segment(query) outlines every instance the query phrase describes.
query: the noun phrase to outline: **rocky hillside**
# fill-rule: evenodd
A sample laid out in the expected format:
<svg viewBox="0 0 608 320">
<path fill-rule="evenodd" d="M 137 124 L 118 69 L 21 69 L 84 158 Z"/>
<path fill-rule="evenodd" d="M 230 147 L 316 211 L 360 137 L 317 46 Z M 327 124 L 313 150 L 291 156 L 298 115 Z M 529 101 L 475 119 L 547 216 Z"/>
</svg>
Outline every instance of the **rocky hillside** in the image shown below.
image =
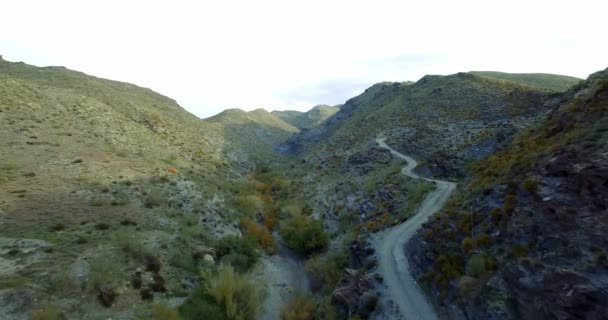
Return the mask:
<svg viewBox="0 0 608 320">
<path fill-rule="evenodd" d="M 508 73 L 492 71 L 472 71 L 468 73 L 485 77 L 502 80 L 514 82 L 539 89 L 562 92 L 567 90 L 582 81 L 582 79 L 568 76 L 560 75 L 537 73 L 523 73 L 519 74 L 513 73 Z"/>
<path fill-rule="evenodd" d="M 95 318 L 150 319 L 151 301 L 161 298 L 165 301 L 181 300 L 199 285 L 200 268 L 221 257 L 211 248 L 226 235 L 240 234 L 239 221 L 246 208 L 256 209 L 242 203 L 241 192 L 256 193 L 245 174 L 257 164 L 253 161 L 273 143 L 285 138 L 296 129 L 264 111 L 249 113 L 256 122 L 255 126 L 232 119 L 217 121 L 204 121 L 188 113 L 169 98 L 135 85 L 97 78 L 60 67 L 41 68 L 2 60 L 0 64 L 0 240 L 0 319 L 60 319 L 59 313 L 68 319 Z M 237 131 L 254 137 L 238 136 Z"/>
<path fill-rule="evenodd" d="M 423 182 L 400 183 L 398 172 L 400 164 L 392 159 L 388 151 L 377 148 L 374 138 L 381 134 L 386 136 L 388 144 L 420 160 L 422 173 L 456 180 L 468 175 L 468 163 L 482 158 L 493 153 L 538 118 L 546 114 L 559 99 L 544 91 L 506 81 L 492 79 L 464 73 L 447 76 L 427 76 L 415 83 L 382 83 L 372 86 L 359 96 L 347 101 L 338 112 L 322 125 L 309 130 L 305 130 L 291 137 L 284 149 L 296 152 L 308 168 L 308 178 L 311 183 L 309 198 L 319 205 L 319 214 L 326 214 L 326 221 L 344 221 L 366 223 L 368 229 L 377 230 L 407 217 L 430 188 Z M 408 196 L 411 203 L 406 205 Z"/>
<path fill-rule="evenodd" d="M 300 129 L 310 129 L 314 127 L 318 126 L 337 112 L 339 111 L 340 106 L 317 105 L 310 110 L 306 112 L 290 111 L 273 111 L 272 113 L 286 122 L 287 122 Z"/>
<path fill-rule="evenodd" d="M 473 167 L 473 174 L 447 208 L 426 225 L 417 238 L 408 245 L 413 270 L 446 317 L 452 319 L 605 319 L 608 312 L 607 252 L 608 162 L 608 69 L 591 76 L 587 81 L 575 86 L 561 97 L 559 105 L 537 124 L 519 135 L 504 149 L 476 163 Z"/>
<path fill-rule="evenodd" d="M 467 163 L 493 153 L 498 145 L 526 126 L 537 117 L 551 108 L 550 104 L 543 104 L 551 95 L 545 91 L 513 83 L 464 73 L 447 76 L 425 76 L 414 84 L 402 83 L 382 83 L 372 86 L 359 96 L 347 101 L 340 111 L 326 121 L 323 126 L 300 133 L 291 138 L 287 147 L 298 152 L 306 152 L 305 157 L 311 161 L 334 166 L 344 162 L 349 155 L 360 150 L 381 132 L 387 135 L 389 145 L 398 146 L 401 150 L 422 160 L 422 169 L 438 176 L 455 178 L 462 177 Z"/>
<path fill-rule="evenodd" d="M 316 214 L 324 219 L 326 228 L 337 234 L 336 243 L 344 240 L 351 259 L 345 266 L 366 273 L 375 266 L 366 237 L 370 234 L 401 222 L 409 218 L 434 185 L 424 181 L 409 179 L 399 173 L 403 163 L 394 159 L 388 151 L 378 147 L 375 138 L 385 136 L 389 145 L 406 154 L 411 155 L 421 162 L 420 174 L 446 178 L 455 181 L 466 179 L 471 173 L 470 163 L 494 154 L 510 143 L 515 136 L 549 113 L 562 99 L 561 95 L 519 83 L 465 73 L 447 76 L 426 76 L 415 83 L 379 83 L 369 88 L 362 94 L 346 102 L 337 113 L 321 125 L 294 135 L 284 146 L 284 150 L 298 155 L 306 172 L 303 182 L 309 186 L 306 191 Z M 336 298 L 342 311 L 351 310 L 353 301 L 370 298 L 369 291 L 352 291 L 346 283 L 341 287 L 339 283 L 334 289 L 341 294 Z M 364 308 L 354 311 L 361 316 L 369 317 L 369 310 Z M 348 236 L 355 234 L 358 239 L 349 243 Z"/>
</svg>

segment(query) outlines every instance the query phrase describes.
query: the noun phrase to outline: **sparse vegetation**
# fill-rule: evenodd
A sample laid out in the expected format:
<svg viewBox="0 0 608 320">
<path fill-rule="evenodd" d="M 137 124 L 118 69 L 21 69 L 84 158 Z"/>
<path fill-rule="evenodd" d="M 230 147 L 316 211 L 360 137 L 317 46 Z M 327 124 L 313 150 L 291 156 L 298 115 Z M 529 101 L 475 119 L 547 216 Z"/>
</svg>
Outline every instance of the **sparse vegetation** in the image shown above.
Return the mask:
<svg viewBox="0 0 608 320">
<path fill-rule="evenodd" d="M 318 307 L 317 304 L 312 297 L 304 294 L 298 294 L 282 307 L 280 315 L 281 320 L 312 320 L 316 319 L 316 311 Z"/>
</svg>

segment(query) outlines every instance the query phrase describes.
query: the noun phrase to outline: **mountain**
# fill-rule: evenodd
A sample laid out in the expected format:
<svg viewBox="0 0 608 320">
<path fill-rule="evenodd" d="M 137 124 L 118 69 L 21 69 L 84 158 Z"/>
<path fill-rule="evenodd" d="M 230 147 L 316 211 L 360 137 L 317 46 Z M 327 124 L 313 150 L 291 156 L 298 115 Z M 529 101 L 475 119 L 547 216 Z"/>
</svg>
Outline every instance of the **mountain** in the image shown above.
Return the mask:
<svg viewBox="0 0 608 320">
<path fill-rule="evenodd" d="M 539 73 L 508 73 L 492 71 L 472 71 L 468 73 L 480 76 L 514 82 L 536 88 L 562 92 L 567 90 L 582 81 L 582 79 L 569 76 L 549 74 Z"/>
<path fill-rule="evenodd" d="M 560 103 L 543 119 L 520 134 L 505 148 L 475 163 L 472 168 L 472 176 L 466 180 L 443 212 L 434 217 L 408 246 L 412 269 L 446 317 L 452 319 L 557 319 L 603 318 L 608 300 L 608 284 L 605 280 L 608 263 L 606 248 L 608 244 L 606 221 L 608 210 L 608 69 L 590 76 L 588 80 L 573 87 L 560 98 Z"/>
<path fill-rule="evenodd" d="M 273 114 L 296 127 L 300 129 L 310 129 L 317 126 L 321 124 L 326 120 L 339 111 L 339 106 L 317 105 L 310 110 L 304 113 L 296 111 L 272 111 Z"/>
</svg>

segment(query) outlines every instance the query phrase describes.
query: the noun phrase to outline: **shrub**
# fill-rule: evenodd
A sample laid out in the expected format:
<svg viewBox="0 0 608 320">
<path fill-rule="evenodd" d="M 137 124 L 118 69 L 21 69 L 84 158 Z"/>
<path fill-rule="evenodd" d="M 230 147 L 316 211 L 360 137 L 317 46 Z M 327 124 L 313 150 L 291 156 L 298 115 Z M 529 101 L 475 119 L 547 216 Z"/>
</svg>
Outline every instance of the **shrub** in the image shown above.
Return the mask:
<svg viewBox="0 0 608 320">
<path fill-rule="evenodd" d="M 283 223 L 281 227 L 280 233 L 288 246 L 301 254 L 308 255 L 325 247 L 329 241 L 328 235 L 324 232 L 322 224 L 319 220 L 314 220 L 308 216 L 301 214 L 296 214 Z"/>
<path fill-rule="evenodd" d="M 469 237 L 467 237 L 463 239 L 461 247 L 463 252 L 467 255 L 470 253 L 473 247 L 473 242 L 471 238 Z"/>
<path fill-rule="evenodd" d="M 100 230 L 106 230 L 110 228 L 110 226 L 106 223 L 98 223 L 95 225 L 95 229 Z"/>
<path fill-rule="evenodd" d="M 526 179 L 522 184 L 522 188 L 528 192 L 531 193 L 535 193 L 538 187 L 538 184 L 536 180 L 530 179 Z"/>
<path fill-rule="evenodd" d="M 490 214 L 493 222 L 495 223 L 499 222 L 502 218 L 503 216 L 503 212 L 501 208 L 495 208 L 491 210 Z"/>
<path fill-rule="evenodd" d="M 347 267 L 350 261 L 350 256 L 347 250 L 341 251 L 331 251 L 327 253 L 314 256 L 307 261 L 305 267 L 311 278 L 311 286 L 313 290 L 318 290 L 325 288 L 329 290 L 333 290 L 340 280 L 342 275 L 343 270 Z"/>
<path fill-rule="evenodd" d="M 257 251 L 257 246 L 254 238 L 248 237 L 241 237 L 232 235 L 221 238 L 216 245 L 216 251 L 218 256 L 224 263 L 228 263 L 237 270 L 241 272 L 244 272 L 248 270 L 256 263 L 259 258 L 259 254 Z"/>
<path fill-rule="evenodd" d="M 491 244 L 491 240 L 490 236 L 484 233 L 485 234 L 480 234 L 480 235 L 476 237 L 475 242 L 476 245 L 480 247 L 486 247 L 490 245 Z"/>
<path fill-rule="evenodd" d="M 169 248 L 169 263 L 174 266 L 185 270 L 189 272 L 196 273 L 198 272 L 198 263 L 194 257 L 191 248 L 183 245 L 175 244 Z"/>
<path fill-rule="evenodd" d="M 314 320 L 317 307 L 317 304 L 311 296 L 303 294 L 298 294 L 284 305 L 281 309 L 280 316 L 282 320 Z"/>
<path fill-rule="evenodd" d="M 277 248 L 276 243 L 273 237 L 267 228 L 258 224 L 248 217 L 241 218 L 241 228 L 245 234 L 252 237 L 256 240 L 258 244 L 266 253 L 270 254 L 274 254 Z"/>
<path fill-rule="evenodd" d="M 149 316 L 143 317 L 142 316 L 141 320 L 147 319 L 148 320 L 182 320 L 178 311 L 170 307 L 164 302 L 160 302 L 153 305 Z"/>
<path fill-rule="evenodd" d="M 31 320 L 60 320 L 64 319 L 64 317 L 61 311 L 57 306 L 53 305 L 47 305 L 47 306 L 34 310 L 31 315 Z"/>
<path fill-rule="evenodd" d="M 261 211 L 264 205 L 262 199 L 258 196 L 254 194 L 248 195 L 241 195 L 236 198 L 235 203 L 237 209 L 249 216 L 253 216 Z"/>
<path fill-rule="evenodd" d="M 55 224 L 54 224 L 51 229 L 51 230 L 55 232 L 60 231 L 65 229 L 65 224 L 60 222 Z"/>
<path fill-rule="evenodd" d="M 207 291 L 206 287 L 199 287 L 192 293 L 185 303 L 180 306 L 178 310 L 184 320 L 198 320 L 203 319 L 224 320 L 228 319 L 225 313 L 220 306 L 216 303 L 214 299 Z"/>
<path fill-rule="evenodd" d="M 162 189 L 158 188 L 154 188 L 147 191 L 148 198 L 145 201 L 144 206 L 147 208 L 152 208 L 166 205 L 167 203 L 167 198 L 166 194 Z"/>
<path fill-rule="evenodd" d="M 102 254 L 94 260 L 90 262 L 90 270 L 89 283 L 92 288 L 96 288 L 107 284 L 112 285 L 118 284 L 121 279 L 122 271 L 120 265 L 116 262 L 116 258 L 112 256 L 106 254 Z"/>
<path fill-rule="evenodd" d="M 143 242 L 140 235 L 132 230 L 122 227 L 117 230 L 113 233 L 111 238 L 120 250 L 134 257 L 141 255 L 143 251 Z"/>
<path fill-rule="evenodd" d="M 232 267 L 228 265 L 221 265 L 218 270 L 218 274 L 211 278 L 207 287 L 209 294 L 222 309 L 228 319 L 249 320 L 255 319 L 263 302 L 263 293 L 256 284 L 243 275 L 236 273 Z"/>
<path fill-rule="evenodd" d="M 514 194 L 509 194 L 505 197 L 503 209 L 505 213 L 511 214 L 514 211 L 517 200 L 516 195 Z"/>
<path fill-rule="evenodd" d="M 486 260 L 487 260 L 484 254 L 476 254 L 471 256 L 467 262 L 465 269 L 465 272 L 467 276 L 476 277 L 478 277 L 483 274 L 487 271 L 486 264 Z"/>
</svg>

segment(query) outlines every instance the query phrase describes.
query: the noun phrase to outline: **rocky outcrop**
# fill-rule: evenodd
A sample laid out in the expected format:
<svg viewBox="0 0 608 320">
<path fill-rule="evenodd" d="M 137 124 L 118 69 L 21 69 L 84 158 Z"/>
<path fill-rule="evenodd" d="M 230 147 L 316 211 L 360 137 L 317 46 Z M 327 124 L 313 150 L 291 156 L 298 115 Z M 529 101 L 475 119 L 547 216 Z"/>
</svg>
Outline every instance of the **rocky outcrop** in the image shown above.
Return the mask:
<svg viewBox="0 0 608 320">
<path fill-rule="evenodd" d="M 356 314 L 366 318 L 375 308 L 378 299 L 377 298 L 372 290 L 375 281 L 373 275 L 364 273 L 362 270 L 345 269 L 339 284 L 332 294 L 332 302 L 342 308 L 344 312 L 350 316 Z"/>
<path fill-rule="evenodd" d="M 515 138 L 507 147 L 472 166 L 475 174 L 469 184 L 444 212 L 432 219 L 407 246 L 412 271 L 435 300 L 445 318 L 458 319 L 608 319 L 608 281 L 607 237 L 608 227 L 605 223 L 608 215 L 608 77 L 608 70 L 597 74 L 564 95 L 559 106 L 529 131 Z"/>
</svg>

